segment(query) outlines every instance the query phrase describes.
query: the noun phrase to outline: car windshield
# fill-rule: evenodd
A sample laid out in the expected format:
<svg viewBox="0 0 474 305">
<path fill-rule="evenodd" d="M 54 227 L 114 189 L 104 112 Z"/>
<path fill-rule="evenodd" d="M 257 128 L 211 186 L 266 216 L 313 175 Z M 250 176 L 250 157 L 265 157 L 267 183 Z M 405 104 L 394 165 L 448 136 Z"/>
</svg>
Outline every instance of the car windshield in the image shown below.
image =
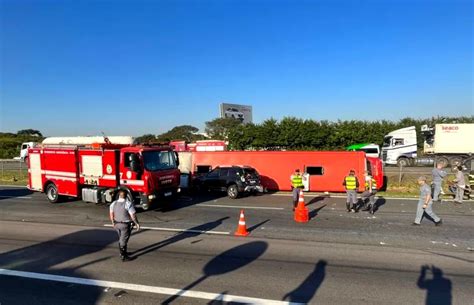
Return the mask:
<svg viewBox="0 0 474 305">
<path fill-rule="evenodd" d="M 174 152 L 170 151 L 144 151 L 143 154 L 144 166 L 146 170 L 151 171 L 156 171 L 163 170 L 172 169 L 176 168 L 176 162 Z"/>
<path fill-rule="evenodd" d="M 389 147 L 391 142 L 392 136 L 386 136 L 385 138 L 384 136 L 384 140 L 383 147 Z"/>
</svg>

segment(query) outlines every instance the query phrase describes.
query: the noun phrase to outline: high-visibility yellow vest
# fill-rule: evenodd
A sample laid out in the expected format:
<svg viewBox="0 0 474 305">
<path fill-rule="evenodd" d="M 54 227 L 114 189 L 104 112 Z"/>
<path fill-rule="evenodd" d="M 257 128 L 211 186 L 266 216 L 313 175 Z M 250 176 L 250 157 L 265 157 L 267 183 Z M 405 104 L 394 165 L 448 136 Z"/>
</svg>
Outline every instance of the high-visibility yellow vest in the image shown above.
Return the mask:
<svg viewBox="0 0 474 305">
<path fill-rule="evenodd" d="M 377 184 L 376 180 L 372 177 L 371 176 L 372 184 L 372 190 L 377 190 Z M 369 188 L 369 184 L 366 180 L 365 185 L 365 189 L 368 190 Z"/>
<path fill-rule="evenodd" d="M 357 181 L 355 176 L 346 176 L 345 179 L 345 186 L 347 190 L 356 190 L 357 186 L 356 180 Z"/>
<path fill-rule="evenodd" d="M 292 175 L 291 178 L 292 186 L 295 188 L 299 188 L 304 187 L 303 183 L 303 179 L 301 175 Z"/>
</svg>

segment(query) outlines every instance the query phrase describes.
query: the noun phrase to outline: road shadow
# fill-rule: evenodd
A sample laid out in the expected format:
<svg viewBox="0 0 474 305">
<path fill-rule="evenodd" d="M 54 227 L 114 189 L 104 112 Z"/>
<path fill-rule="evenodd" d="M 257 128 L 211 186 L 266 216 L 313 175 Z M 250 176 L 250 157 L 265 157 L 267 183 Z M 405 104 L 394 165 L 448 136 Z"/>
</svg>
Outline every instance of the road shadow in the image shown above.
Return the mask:
<svg viewBox="0 0 474 305">
<path fill-rule="evenodd" d="M 117 239 L 116 233 L 111 230 L 91 229 L 93 230 L 84 230 L 64 235 L 57 238 L 30 246 L 0 254 L 0 268 L 19 271 L 24 271 L 47 274 L 84 278 L 88 278 L 88 274 L 79 269 L 110 259 L 110 257 L 105 257 L 80 263 L 70 267 L 60 267 L 61 265 L 77 258 L 99 252 L 111 244 L 115 243 Z M 15 277 L 0 277 L 0 285 L 2 292 L 2 303 L 9 304 L 42 304 L 63 303 L 66 299 L 68 304 L 96 304 L 103 292 L 103 288 L 91 286 L 81 286 L 64 283 L 38 280 Z"/>
<path fill-rule="evenodd" d="M 320 207 L 316 208 L 309 212 L 309 218 L 312 219 L 318 215 L 319 211 L 323 209 L 323 208 L 327 206 L 327 204 L 325 204 Z"/>
<path fill-rule="evenodd" d="M 260 177 L 260 181 L 262 185 L 266 191 L 272 191 L 274 192 L 279 190 L 279 186 L 277 182 L 272 178 L 268 176 L 262 175 Z"/>
<path fill-rule="evenodd" d="M 33 192 L 26 188 L 8 188 L 4 189 L 0 189 L 0 200 L 6 199 L 10 199 L 15 198 L 27 196 L 31 195 Z"/>
<path fill-rule="evenodd" d="M 223 223 L 223 221 L 231 217 L 224 217 L 204 224 L 189 228 L 186 232 L 179 233 L 172 237 L 167 239 L 147 246 L 137 250 L 131 253 L 131 257 L 134 259 L 147 254 L 155 251 L 159 249 L 188 238 L 192 238 L 198 236 L 219 226 Z"/>
<path fill-rule="evenodd" d="M 319 260 L 315 266 L 314 270 L 311 273 L 301 284 L 292 291 L 288 293 L 284 296 L 282 300 L 291 302 L 304 303 L 309 303 L 314 296 L 324 280 L 326 275 L 326 269 L 327 261 L 323 260 Z"/>
<path fill-rule="evenodd" d="M 380 207 L 381 207 L 386 204 L 386 199 L 384 197 L 378 196 L 374 204 L 373 211 L 374 213 L 378 211 Z"/>
<path fill-rule="evenodd" d="M 445 277 L 444 278 L 442 269 L 438 268 L 433 265 L 431 266 L 426 265 L 421 266 L 420 275 L 417 282 L 417 286 L 421 289 L 426 291 L 426 298 L 425 305 L 452 305 L 452 281 Z M 432 276 L 431 279 L 427 279 L 427 271 L 431 271 Z"/>
<path fill-rule="evenodd" d="M 266 219 L 266 220 L 261 222 L 257 224 L 247 228 L 247 231 L 251 232 L 258 228 L 259 227 L 270 221 L 270 219 Z"/>
<path fill-rule="evenodd" d="M 147 213 L 151 212 L 166 213 L 189 207 L 197 204 L 204 203 L 210 203 L 216 200 L 226 197 L 226 193 L 206 191 L 195 191 L 187 190 L 180 194 L 175 200 L 169 199 L 163 199 L 162 201 L 153 203 L 148 210 L 137 209 L 137 213 Z"/>
<path fill-rule="evenodd" d="M 237 246 L 226 251 L 216 256 L 205 265 L 203 269 L 203 275 L 199 278 L 182 289 L 181 291 L 162 302 L 162 304 L 169 304 L 177 299 L 187 291 L 191 289 L 211 276 L 217 276 L 236 271 L 241 268 L 248 265 L 257 259 L 266 252 L 268 245 L 266 242 L 260 241 L 254 241 Z"/>
<path fill-rule="evenodd" d="M 323 201 L 324 199 L 330 197 L 328 196 L 317 196 L 313 198 L 307 203 L 306 202 L 306 206 L 308 206 L 316 203 L 320 201 Z"/>
</svg>

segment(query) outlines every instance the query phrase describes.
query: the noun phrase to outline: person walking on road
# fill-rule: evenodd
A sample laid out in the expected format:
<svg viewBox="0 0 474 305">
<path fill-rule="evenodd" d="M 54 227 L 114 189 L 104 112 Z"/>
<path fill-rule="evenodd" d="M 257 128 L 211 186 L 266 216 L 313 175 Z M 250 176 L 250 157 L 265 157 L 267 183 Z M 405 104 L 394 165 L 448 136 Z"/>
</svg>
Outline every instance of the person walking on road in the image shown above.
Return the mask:
<svg viewBox="0 0 474 305">
<path fill-rule="evenodd" d="M 354 170 L 350 170 L 349 175 L 344 178 L 343 184 L 345 187 L 347 196 L 346 203 L 347 212 L 358 212 L 358 209 L 356 205 L 357 203 L 357 190 L 359 186 L 359 182 L 357 178 L 356 176 L 355 178 L 355 172 Z"/>
<path fill-rule="evenodd" d="M 377 185 L 376 181 L 367 171 L 364 172 L 365 176 L 365 191 L 362 193 L 361 198 L 364 207 L 363 211 L 369 211 L 370 214 L 374 214 L 376 206 L 375 205 L 375 195 L 377 191 Z M 368 199 L 369 201 L 368 206 L 366 200 Z"/>
<path fill-rule="evenodd" d="M 301 174 L 299 169 L 296 169 L 293 175 L 291 175 L 290 179 L 292 188 L 293 210 L 294 211 L 297 205 L 299 197 L 301 191 L 304 187 L 303 181 L 303 177 Z"/>
<path fill-rule="evenodd" d="M 443 170 L 443 164 L 439 163 L 438 163 L 436 169 L 435 167 L 432 171 L 432 175 L 434 188 L 433 197 L 433 201 L 437 202 L 441 202 L 441 200 L 439 197 L 440 193 L 442 189 L 442 184 L 443 180 L 447 175 L 446 171 Z"/>
<path fill-rule="evenodd" d="M 432 207 L 433 202 L 431 195 L 431 189 L 426 183 L 426 177 L 422 176 L 418 178 L 418 183 L 420 186 L 420 198 L 418 202 L 416 216 L 415 220 L 413 225 L 420 225 L 423 217 L 425 213 L 432 218 L 436 226 L 441 225 L 443 221 L 433 212 Z"/>
<path fill-rule="evenodd" d="M 462 166 L 459 166 L 455 167 L 456 174 L 454 182 L 456 183 L 456 192 L 455 196 L 454 203 L 458 204 L 462 204 L 463 200 L 464 193 L 466 186 L 464 174 L 462 170 Z"/>
<path fill-rule="evenodd" d="M 119 198 L 110 205 L 109 209 L 109 213 L 110 219 L 114 228 L 117 232 L 119 239 L 119 244 L 120 256 L 123 261 L 127 261 L 131 260 L 127 251 L 127 247 L 128 241 L 130 237 L 133 226 L 135 226 L 137 230 L 141 229 L 136 216 L 136 212 L 132 202 L 126 199 L 126 192 L 122 190 L 119 193 Z"/>
</svg>

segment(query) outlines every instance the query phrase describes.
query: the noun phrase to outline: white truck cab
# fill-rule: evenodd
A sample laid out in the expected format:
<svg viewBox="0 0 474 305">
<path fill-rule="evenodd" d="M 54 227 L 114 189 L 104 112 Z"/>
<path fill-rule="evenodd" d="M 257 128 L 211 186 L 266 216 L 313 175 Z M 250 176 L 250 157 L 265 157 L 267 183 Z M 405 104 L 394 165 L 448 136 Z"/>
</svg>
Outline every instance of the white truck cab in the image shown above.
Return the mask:
<svg viewBox="0 0 474 305">
<path fill-rule="evenodd" d="M 391 165 L 406 166 L 410 165 L 412 159 L 417 158 L 417 142 L 416 127 L 414 126 L 399 129 L 391 132 L 384 137 L 384 141 L 382 149 L 382 159 L 385 164 Z"/>
<path fill-rule="evenodd" d="M 28 157 L 28 149 L 31 148 L 32 148 L 38 144 L 37 142 L 24 142 L 23 144 L 22 142 L 20 153 L 20 160 L 23 161 Z"/>
</svg>

